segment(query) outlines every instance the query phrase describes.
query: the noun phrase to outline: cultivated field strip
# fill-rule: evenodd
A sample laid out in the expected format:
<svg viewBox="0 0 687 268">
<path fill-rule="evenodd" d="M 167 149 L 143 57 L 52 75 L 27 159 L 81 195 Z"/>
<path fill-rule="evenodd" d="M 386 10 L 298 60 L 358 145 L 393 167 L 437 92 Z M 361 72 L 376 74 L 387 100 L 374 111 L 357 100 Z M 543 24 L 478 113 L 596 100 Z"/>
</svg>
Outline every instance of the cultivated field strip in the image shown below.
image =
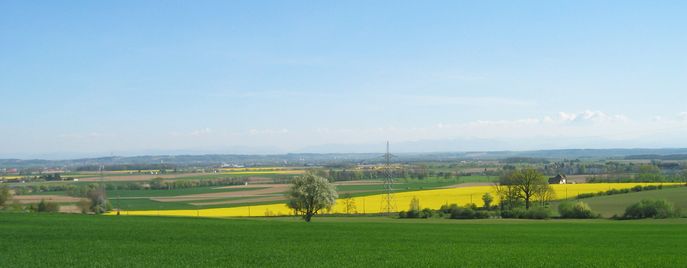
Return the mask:
<svg viewBox="0 0 687 268">
<path fill-rule="evenodd" d="M 443 205 L 455 203 L 461 205 L 473 203 L 479 206 L 483 205 L 481 197 L 485 192 L 497 197 L 494 186 L 473 186 L 467 187 L 416 191 L 393 193 L 392 198 L 392 212 L 408 210 L 407 206 L 412 198 L 417 197 L 422 208 L 428 208 L 437 209 Z M 199 217 L 237 217 L 282 216 L 295 214 L 283 203 L 222 208 L 187 210 L 151 210 L 121 211 L 120 215 L 176 216 Z M 586 184 L 551 185 L 556 193 L 556 200 L 575 198 L 578 194 L 593 193 L 614 189 L 627 189 L 639 185 L 645 186 L 650 185 L 676 185 L 680 183 L 590 183 Z M 355 210 L 348 213 L 358 213 L 369 214 L 386 212 L 385 202 L 386 194 L 364 196 L 351 198 L 355 204 Z M 346 209 L 343 201 L 339 200 L 331 210 L 323 213 L 345 213 Z M 115 211 L 107 213 L 115 216 Z"/>
</svg>

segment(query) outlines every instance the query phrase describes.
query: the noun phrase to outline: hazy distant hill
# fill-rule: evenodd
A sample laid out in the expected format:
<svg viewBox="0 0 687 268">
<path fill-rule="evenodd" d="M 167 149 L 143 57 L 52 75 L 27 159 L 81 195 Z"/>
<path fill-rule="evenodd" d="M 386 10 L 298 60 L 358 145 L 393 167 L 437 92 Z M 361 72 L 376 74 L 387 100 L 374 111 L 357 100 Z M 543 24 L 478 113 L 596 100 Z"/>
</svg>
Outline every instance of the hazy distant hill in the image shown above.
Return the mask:
<svg viewBox="0 0 687 268">
<path fill-rule="evenodd" d="M 45 167 L 68 167 L 90 165 L 138 164 L 168 164 L 184 166 L 204 166 L 225 164 L 234 164 L 251 166 L 256 165 L 277 165 L 281 166 L 300 165 L 323 165 L 349 163 L 377 163 L 383 161 L 381 150 L 379 153 L 333 153 L 329 154 L 309 153 L 261 155 L 243 155 L 221 154 L 193 155 L 154 155 L 123 157 L 107 157 L 61 160 L 40 160 L 0 159 L 0 168 Z M 687 160 L 687 148 L 669 148 L 667 149 L 571 149 L 524 151 L 455 152 L 431 153 L 396 153 L 392 161 L 399 162 L 430 161 L 484 160 L 523 157 L 555 159 L 598 159 L 602 158 L 629 159 Z"/>
</svg>

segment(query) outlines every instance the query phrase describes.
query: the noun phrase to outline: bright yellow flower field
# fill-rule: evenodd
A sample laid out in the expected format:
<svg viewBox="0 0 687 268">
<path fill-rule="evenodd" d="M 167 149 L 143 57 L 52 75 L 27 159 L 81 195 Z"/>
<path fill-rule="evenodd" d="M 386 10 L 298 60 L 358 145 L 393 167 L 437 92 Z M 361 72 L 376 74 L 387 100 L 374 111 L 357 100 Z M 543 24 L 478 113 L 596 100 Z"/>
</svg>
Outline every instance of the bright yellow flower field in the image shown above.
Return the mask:
<svg viewBox="0 0 687 268">
<path fill-rule="evenodd" d="M 475 186 L 471 187 L 428 190 L 396 193 L 392 195 L 392 211 L 407 210 L 411 199 L 417 197 L 422 208 L 428 208 L 437 209 L 443 205 L 455 203 L 461 205 L 473 203 L 479 206 L 484 205 L 481 198 L 484 193 L 490 192 L 495 198 L 494 203 L 498 202 L 493 186 Z M 266 205 L 260 205 L 226 208 L 185 210 L 122 211 L 121 215 L 195 216 L 212 217 L 270 216 L 293 215 L 292 211 L 284 204 L 270 204 Z M 583 184 L 552 185 L 556 193 L 556 199 L 562 199 L 573 198 L 579 194 L 592 193 L 614 189 L 622 189 L 631 188 L 637 185 L 675 185 L 680 183 L 589 183 Z M 377 213 L 386 211 L 385 200 L 386 194 L 384 194 L 353 198 L 356 213 Z M 345 213 L 345 204 L 340 198 L 329 213 Z M 107 214 L 114 215 L 115 211 Z"/>
</svg>

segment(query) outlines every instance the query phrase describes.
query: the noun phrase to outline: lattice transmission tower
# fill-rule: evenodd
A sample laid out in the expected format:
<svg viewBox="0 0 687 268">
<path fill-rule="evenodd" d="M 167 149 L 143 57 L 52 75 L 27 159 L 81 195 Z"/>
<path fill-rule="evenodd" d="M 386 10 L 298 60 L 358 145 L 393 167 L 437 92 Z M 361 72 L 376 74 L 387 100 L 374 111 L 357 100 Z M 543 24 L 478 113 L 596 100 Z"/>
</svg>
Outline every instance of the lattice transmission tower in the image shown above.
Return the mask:
<svg viewBox="0 0 687 268">
<path fill-rule="evenodd" d="M 386 152 L 383 156 L 385 160 L 384 167 L 385 174 L 384 179 L 384 187 L 386 194 L 383 199 L 382 204 L 382 211 L 384 211 L 390 216 L 392 212 L 396 211 L 394 198 L 393 193 L 393 176 L 391 168 L 391 157 L 393 157 L 389 150 L 389 143 L 387 140 L 386 147 Z"/>
</svg>

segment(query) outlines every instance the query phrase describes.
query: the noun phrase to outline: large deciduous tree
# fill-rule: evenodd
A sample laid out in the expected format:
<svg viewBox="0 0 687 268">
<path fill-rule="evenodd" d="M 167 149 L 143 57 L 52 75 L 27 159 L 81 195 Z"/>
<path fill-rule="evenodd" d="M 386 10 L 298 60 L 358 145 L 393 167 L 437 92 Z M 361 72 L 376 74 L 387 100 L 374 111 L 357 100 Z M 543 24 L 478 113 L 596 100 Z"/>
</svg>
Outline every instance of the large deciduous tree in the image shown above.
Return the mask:
<svg viewBox="0 0 687 268">
<path fill-rule="evenodd" d="M 533 168 L 524 168 L 524 169 L 517 171 L 513 174 L 512 181 L 514 184 L 515 188 L 519 190 L 519 193 L 525 202 L 526 209 L 530 209 L 532 198 L 544 187 L 549 187 L 548 182 L 544 176 L 540 172 Z"/>
<path fill-rule="evenodd" d="M 502 202 L 506 202 L 510 209 L 512 209 L 518 198 L 524 201 L 526 209 L 530 208 L 532 201 L 536 196 L 547 200 L 552 198 L 553 193 L 544 175 L 537 170 L 532 168 L 523 168 L 525 169 L 516 170 L 502 176 L 497 187 L 497 191 L 502 199 Z"/>
<path fill-rule="evenodd" d="M 104 213 L 112 209 L 112 207 L 107 198 L 106 192 L 104 186 L 101 185 L 96 188 L 92 188 L 87 192 L 87 196 L 90 202 L 90 210 L 95 213 L 98 214 Z"/>
<path fill-rule="evenodd" d="M 306 222 L 310 222 L 312 217 L 317 214 L 320 210 L 331 208 L 335 203 L 335 201 L 338 196 L 334 186 L 326 179 L 311 173 L 309 173 L 302 176 L 294 178 L 288 193 L 289 200 L 287 206 L 300 214 L 301 214 Z"/>
</svg>

